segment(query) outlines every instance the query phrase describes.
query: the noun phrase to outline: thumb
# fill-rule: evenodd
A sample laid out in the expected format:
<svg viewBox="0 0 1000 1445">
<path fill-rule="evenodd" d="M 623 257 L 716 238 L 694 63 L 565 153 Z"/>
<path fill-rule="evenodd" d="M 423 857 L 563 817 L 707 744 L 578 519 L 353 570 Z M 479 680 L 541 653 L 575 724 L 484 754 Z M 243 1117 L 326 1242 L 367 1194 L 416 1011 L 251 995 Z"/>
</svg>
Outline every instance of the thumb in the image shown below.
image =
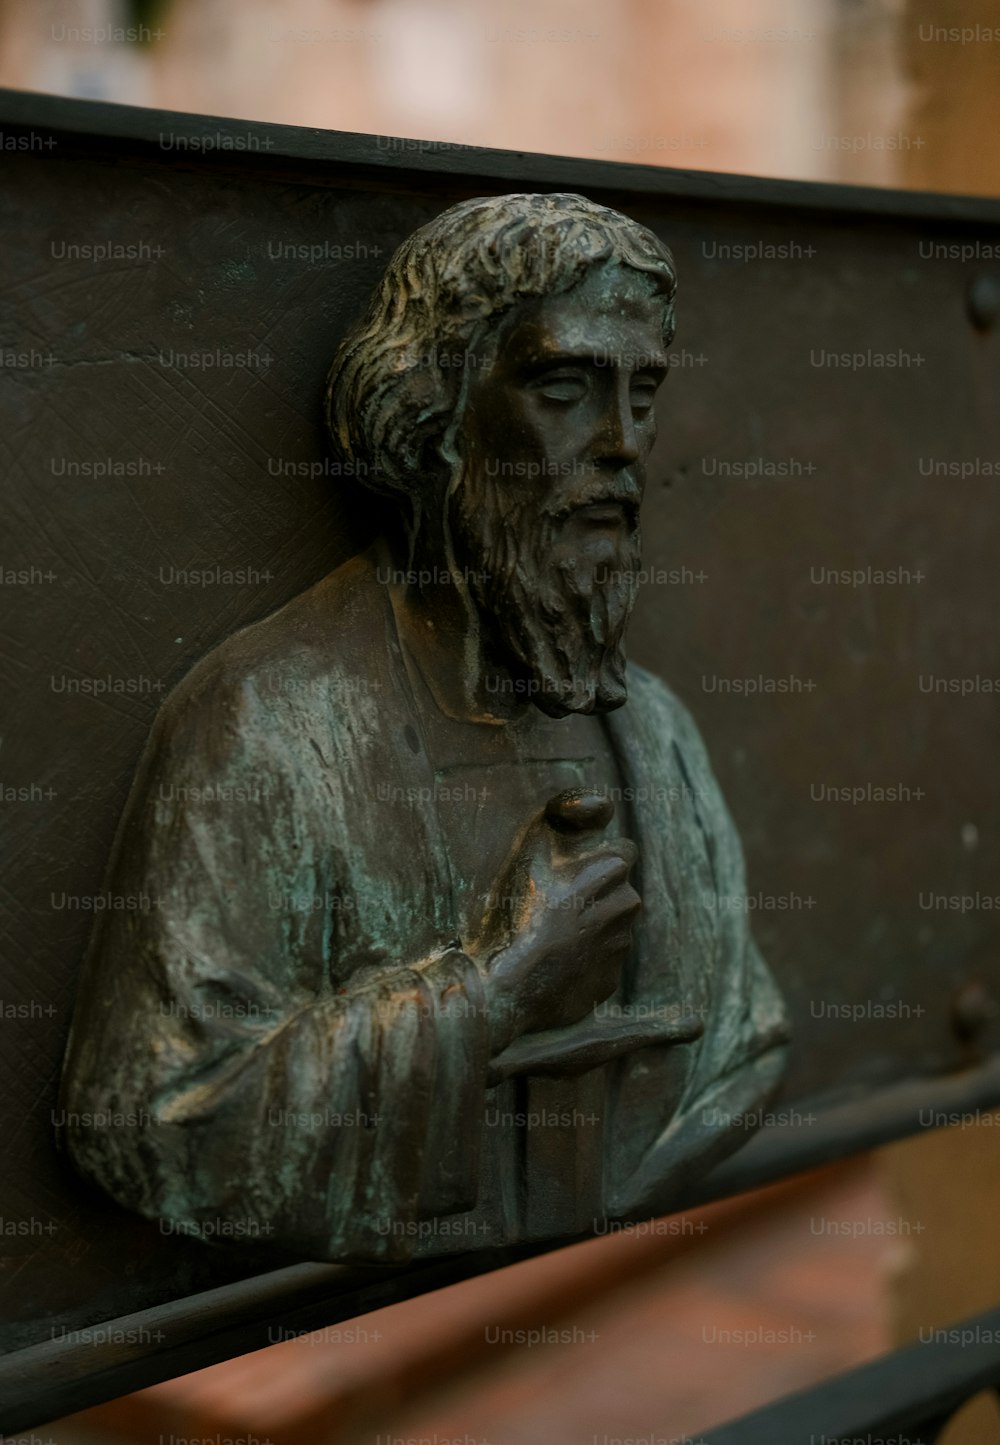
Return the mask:
<svg viewBox="0 0 1000 1445">
<path fill-rule="evenodd" d="M 557 794 L 547 802 L 541 819 L 556 858 L 574 856 L 586 850 L 609 825 L 615 813 L 614 802 L 605 794 L 593 789 L 570 789 Z"/>
</svg>

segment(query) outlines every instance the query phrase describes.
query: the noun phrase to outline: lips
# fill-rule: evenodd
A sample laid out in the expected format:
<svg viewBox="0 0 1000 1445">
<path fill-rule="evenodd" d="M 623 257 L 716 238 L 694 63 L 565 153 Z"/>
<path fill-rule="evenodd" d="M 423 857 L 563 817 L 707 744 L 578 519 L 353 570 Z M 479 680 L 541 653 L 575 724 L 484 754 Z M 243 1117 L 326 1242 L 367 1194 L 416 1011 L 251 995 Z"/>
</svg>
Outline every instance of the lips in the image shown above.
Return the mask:
<svg viewBox="0 0 1000 1445">
<path fill-rule="evenodd" d="M 544 510 L 555 523 L 562 523 L 574 519 L 593 525 L 614 526 L 625 524 L 632 530 L 638 527 L 641 493 L 634 486 L 623 482 L 616 486 L 605 481 L 603 486 L 592 485 L 579 487 L 575 495 L 571 493 L 551 502 Z"/>
<path fill-rule="evenodd" d="M 626 521 L 626 511 L 625 504 L 619 501 L 606 501 L 584 504 L 574 509 L 574 515 L 584 521 L 599 524 L 619 525 Z"/>
<path fill-rule="evenodd" d="M 581 502 L 567 509 L 566 516 L 575 518 L 587 525 L 610 527 L 626 527 L 633 531 L 638 525 L 639 510 L 638 501 L 616 497 L 609 498 L 605 497 Z"/>
</svg>

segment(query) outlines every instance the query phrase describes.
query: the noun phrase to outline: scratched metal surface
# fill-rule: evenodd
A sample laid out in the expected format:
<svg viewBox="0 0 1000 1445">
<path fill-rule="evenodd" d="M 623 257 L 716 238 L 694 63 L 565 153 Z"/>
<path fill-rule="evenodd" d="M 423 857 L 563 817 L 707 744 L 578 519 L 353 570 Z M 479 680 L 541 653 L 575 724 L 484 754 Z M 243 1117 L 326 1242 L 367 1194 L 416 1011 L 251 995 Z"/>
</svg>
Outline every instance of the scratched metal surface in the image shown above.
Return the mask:
<svg viewBox="0 0 1000 1445">
<path fill-rule="evenodd" d="M 51 1147 L 56 1080 L 92 910 L 71 901 L 95 895 L 132 770 L 157 705 L 197 658 L 236 627 L 265 615 L 351 553 L 376 523 L 369 505 L 342 480 L 324 475 L 318 403 L 327 361 L 396 242 L 460 195 L 535 186 L 578 189 L 629 211 L 670 240 L 680 272 L 678 363 L 666 386 L 645 517 L 646 563 L 653 570 L 633 626 L 631 655 L 667 678 L 694 710 L 746 843 L 757 935 L 795 1011 L 796 1050 L 783 1095 L 787 1106 L 953 1069 L 997 1048 L 1000 1031 L 987 1021 L 975 1045 L 962 1042 L 951 1019 L 956 992 L 971 979 L 997 984 L 997 913 L 985 903 L 1000 893 L 996 691 L 926 694 L 920 678 L 1000 678 L 996 503 L 1000 457 L 1000 338 L 969 323 L 965 292 L 972 275 L 1000 267 L 920 256 L 928 240 L 998 242 L 996 210 L 863 206 L 857 195 L 752 182 L 701 184 L 581 163 L 437 152 L 387 170 L 373 142 L 300 139 L 298 156 L 198 154 L 66 133 L 53 148 L 0 149 L 3 528 L 3 935 L 0 1073 L 5 1163 L 0 1181 L 5 1339 L 8 1349 L 256 1273 L 260 1264 L 162 1234 L 85 1191 Z M 904 569 L 922 579 L 895 585 L 817 584 L 813 569 Z M 923 358 L 892 369 L 815 366 L 814 353 L 872 351 Z M 816 801 L 822 787 L 904 790 L 904 802 Z M 243 582 L 178 586 L 173 569 L 250 569 Z M 719 246 L 798 245 L 787 260 L 727 260 Z M 66 258 L 64 247 L 109 242 L 138 249 L 117 259 Z M 789 693 L 731 691 L 738 679 L 800 680 Z M 176 366 L 177 355 L 243 354 L 246 365 Z M 980 463 L 978 476 L 922 475 L 926 461 Z M 929 895 L 980 895 L 972 909 L 922 906 Z"/>
</svg>

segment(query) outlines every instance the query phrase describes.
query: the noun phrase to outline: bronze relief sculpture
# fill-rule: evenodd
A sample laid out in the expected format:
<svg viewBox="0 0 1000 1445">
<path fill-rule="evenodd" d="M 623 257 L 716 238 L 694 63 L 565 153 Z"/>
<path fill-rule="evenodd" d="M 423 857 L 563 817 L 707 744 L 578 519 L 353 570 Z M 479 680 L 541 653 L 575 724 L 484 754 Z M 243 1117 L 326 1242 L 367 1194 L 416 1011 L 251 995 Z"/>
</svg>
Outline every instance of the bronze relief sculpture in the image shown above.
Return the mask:
<svg viewBox="0 0 1000 1445">
<path fill-rule="evenodd" d="M 328 386 L 329 431 L 345 466 L 382 495 L 384 536 L 278 612 L 223 642 L 190 673 L 163 706 L 138 770 L 110 863 L 110 892 L 151 898 L 150 908 L 108 911 L 99 922 L 86 963 L 63 1076 L 64 1141 L 79 1168 L 124 1205 L 203 1238 L 258 1238 L 302 1259 L 389 1261 L 594 1230 L 608 1220 L 664 1213 L 685 1186 L 746 1139 L 745 1120 L 769 1098 L 782 1072 L 788 1030 L 781 998 L 749 934 L 741 849 L 692 720 L 662 682 L 625 661 L 623 642 L 639 575 L 639 510 L 673 327 L 674 267 L 669 251 L 641 225 L 575 195 L 514 195 L 461 202 L 408 238 L 392 259 L 364 318 L 339 347 Z"/>
</svg>

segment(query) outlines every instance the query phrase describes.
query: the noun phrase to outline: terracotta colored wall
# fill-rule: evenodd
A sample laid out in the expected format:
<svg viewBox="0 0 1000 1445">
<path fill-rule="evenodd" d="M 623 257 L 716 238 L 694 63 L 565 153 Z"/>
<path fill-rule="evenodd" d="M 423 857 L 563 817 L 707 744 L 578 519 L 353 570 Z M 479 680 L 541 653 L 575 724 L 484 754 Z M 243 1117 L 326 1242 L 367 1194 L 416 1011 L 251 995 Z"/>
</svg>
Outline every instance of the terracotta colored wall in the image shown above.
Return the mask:
<svg viewBox="0 0 1000 1445">
<path fill-rule="evenodd" d="M 8 0 L 0 6 L 0 84 L 180 109 L 328 128 L 777 176 L 897 184 L 900 152 L 886 148 L 886 138 L 899 131 L 904 96 L 895 49 L 895 0 L 846 4 L 825 0 L 606 0 L 164 0 L 160 18 L 141 46 L 79 38 L 77 31 L 128 24 L 123 0 Z"/>
</svg>

